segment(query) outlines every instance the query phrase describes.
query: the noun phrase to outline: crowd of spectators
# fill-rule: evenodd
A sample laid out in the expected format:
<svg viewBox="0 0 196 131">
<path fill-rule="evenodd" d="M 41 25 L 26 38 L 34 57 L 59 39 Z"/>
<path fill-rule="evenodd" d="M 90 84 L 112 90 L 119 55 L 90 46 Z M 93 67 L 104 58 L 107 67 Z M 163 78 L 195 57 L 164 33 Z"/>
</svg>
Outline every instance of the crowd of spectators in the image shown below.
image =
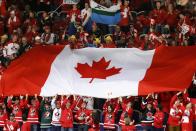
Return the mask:
<svg viewBox="0 0 196 131">
<path fill-rule="evenodd" d="M 62 0 L 1 0 L 0 17 L 0 74 L 2 75 L 4 71 L 10 63 L 35 46 L 64 45 L 69 45 L 73 49 L 77 49 L 89 47 L 94 48 L 138 48 L 142 50 L 150 50 L 162 45 L 167 46 L 190 46 L 196 44 L 196 32 L 195 28 L 196 18 L 196 2 L 191 0 L 185 5 L 179 5 L 178 1 L 170 0 L 125 0 L 121 1 L 121 21 L 116 25 L 108 25 L 97 23 L 91 20 L 91 11 L 88 0 L 80 0 L 77 5 L 70 5 L 62 4 Z M 147 96 L 138 97 L 133 97 L 129 96 L 120 98 L 106 100 L 88 97 L 76 96 L 57 96 L 53 97 L 27 96 L 17 96 L 1 97 L 0 108 L 0 130 L 16 131 L 19 127 L 23 131 L 51 131 L 70 131 L 74 130 L 83 131 L 97 131 L 101 129 L 110 130 L 135 131 L 133 130 L 161 131 L 167 128 L 170 131 L 191 131 L 196 130 L 193 126 L 196 126 L 196 112 L 195 110 L 196 104 L 191 104 L 188 95 L 195 98 L 195 85 L 193 80 L 188 92 L 168 92 L 156 94 L 152 93 Z M 95 1 L 104 6 L 109 7 L 120 2 L 113 0 L 97 0 Z"/>
</svg>

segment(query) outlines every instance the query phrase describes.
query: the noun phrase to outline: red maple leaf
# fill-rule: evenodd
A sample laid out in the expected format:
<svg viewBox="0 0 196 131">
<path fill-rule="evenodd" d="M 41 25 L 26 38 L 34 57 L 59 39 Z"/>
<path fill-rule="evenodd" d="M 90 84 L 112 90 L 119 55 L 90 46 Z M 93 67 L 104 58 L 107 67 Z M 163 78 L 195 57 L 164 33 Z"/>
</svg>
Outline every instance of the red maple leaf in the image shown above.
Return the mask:
<svg viewBox="0 0 196 131">
<path fill-rule="evenodd" d="M 120 70 L 123 68 L 116 68 L 114 67 L 107 69 L 110 64 L 111 61 L 106 62 L 105 58 L 103 56 L 103 58 L 96 62 L 97 61 L 93 61 L 92 66 L 89 66 L 87 63 L 83 64 L 79 63 L 78 62 L 77 67 L 74 68 L 78 71 L 77 72 L 81 74 L 81 78 L 91 78 L 90 82 L 88 83 L 92 83 L 92 82 L 95 78 L 100 79 L 105 79 L 110 76 L 120 73 Z"/>
</svg>

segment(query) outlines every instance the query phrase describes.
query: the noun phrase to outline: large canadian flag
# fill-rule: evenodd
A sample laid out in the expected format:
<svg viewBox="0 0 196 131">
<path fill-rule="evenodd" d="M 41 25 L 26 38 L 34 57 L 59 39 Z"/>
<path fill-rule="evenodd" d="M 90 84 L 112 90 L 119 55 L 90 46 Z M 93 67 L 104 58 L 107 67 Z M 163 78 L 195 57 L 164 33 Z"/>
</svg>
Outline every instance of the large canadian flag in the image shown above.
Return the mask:
<svg viewBox="0 0 196 131">
<path fill-rule="evenodd" d="M 4 95 L 14 95 L 27 94 L 31 95 L 38 94 L 42 96 L 53 96 L 57 94 L 71 94 L 96 97 L 101 98 L 113 98 L 121 96 L 128 96 L 145 95 L 153 92 L 176 91 L 181 91 L 188 87 L 192 80 L 194 73 L 196 70 L 196 46 L 184 47 L 168 47 L 162 46 L 154 50 L 144 51 L 134 48 L 111 49 L 101 48 L 88 48 L 72 50 L 68 47 L 62 46 L 39 46 L 32 49 L 13 62 L 8 68 L 3 75 L 1 81 L 0 93 Z"/>
</svg>

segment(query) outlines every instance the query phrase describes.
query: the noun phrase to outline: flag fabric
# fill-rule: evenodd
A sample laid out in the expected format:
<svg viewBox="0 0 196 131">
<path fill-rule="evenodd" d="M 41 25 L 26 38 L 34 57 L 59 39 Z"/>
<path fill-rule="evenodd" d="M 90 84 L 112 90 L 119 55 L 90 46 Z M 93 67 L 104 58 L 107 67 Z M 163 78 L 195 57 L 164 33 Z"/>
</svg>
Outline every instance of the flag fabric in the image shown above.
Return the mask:
<svg viewBox="0 0 196 131">
<path fill-rule="evenodd" d="M 129 96 L 146 95 L 153 92 L 176 91 L 182 91 L 190 85 L 193 75 L 196 70 L 196 46 L 184 47 L 169 47 L 161 46 L 154 50 L 144 51 L 134 48 L 92 48 L 88 48 L 72 50 L 68 47 L 60 46 L 39 46 L 32 49 L 13 62 L 3 74 L 1 81 L 0 93 L 6 96 L 9 95 L 14 95 L 27 94 L 32 95 L 37 94 L 43 96 L 53 96 L 57 94 L 71 94 L 101 98 L 113 98 L 121 96 Z"/>
<path fill-rule="evenodd" d="M 97 22 L 95 23 L 100 23 L 104 24 L 113 25 L 117 24 L 120 20 L 121 19 L 120 10 L 120 3 L 116 5 L 114 5 L 108 8 L 101 5 L 97 3 L 92 0 L 90 0 L 90 6 L 92 10 L 92 14 L 91 17 L 92 21 Z"/>
<path fill-rule="evenodd" d="M 63 4 L 78 4 L 80 0 L 63 0 Z"/>
</svg>

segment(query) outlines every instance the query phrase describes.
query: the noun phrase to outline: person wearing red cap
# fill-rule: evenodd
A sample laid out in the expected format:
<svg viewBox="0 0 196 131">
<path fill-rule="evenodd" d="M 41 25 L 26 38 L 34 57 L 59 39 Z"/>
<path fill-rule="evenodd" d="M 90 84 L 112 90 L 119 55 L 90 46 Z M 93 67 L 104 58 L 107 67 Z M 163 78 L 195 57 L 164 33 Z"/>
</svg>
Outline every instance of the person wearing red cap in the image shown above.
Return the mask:
<svg viewBox="0 0 196 131">
<path fill-rule="evenodd" d="M 74 101 L 71 105 L 71 101 L 68 99 L 68 95 L 66 101 L 65 99 L 62 105 L 62 114 L 61 112 L 60 122 L 63 129 L 63 131 L 73 131 L 73 120 L 74 122 L 73 114 L 73 110 L 76 104 L 75 99 L 75 95 L 74 97 Z M 65 108 L 64 106 L 65 104 Z"/>
</svg>

